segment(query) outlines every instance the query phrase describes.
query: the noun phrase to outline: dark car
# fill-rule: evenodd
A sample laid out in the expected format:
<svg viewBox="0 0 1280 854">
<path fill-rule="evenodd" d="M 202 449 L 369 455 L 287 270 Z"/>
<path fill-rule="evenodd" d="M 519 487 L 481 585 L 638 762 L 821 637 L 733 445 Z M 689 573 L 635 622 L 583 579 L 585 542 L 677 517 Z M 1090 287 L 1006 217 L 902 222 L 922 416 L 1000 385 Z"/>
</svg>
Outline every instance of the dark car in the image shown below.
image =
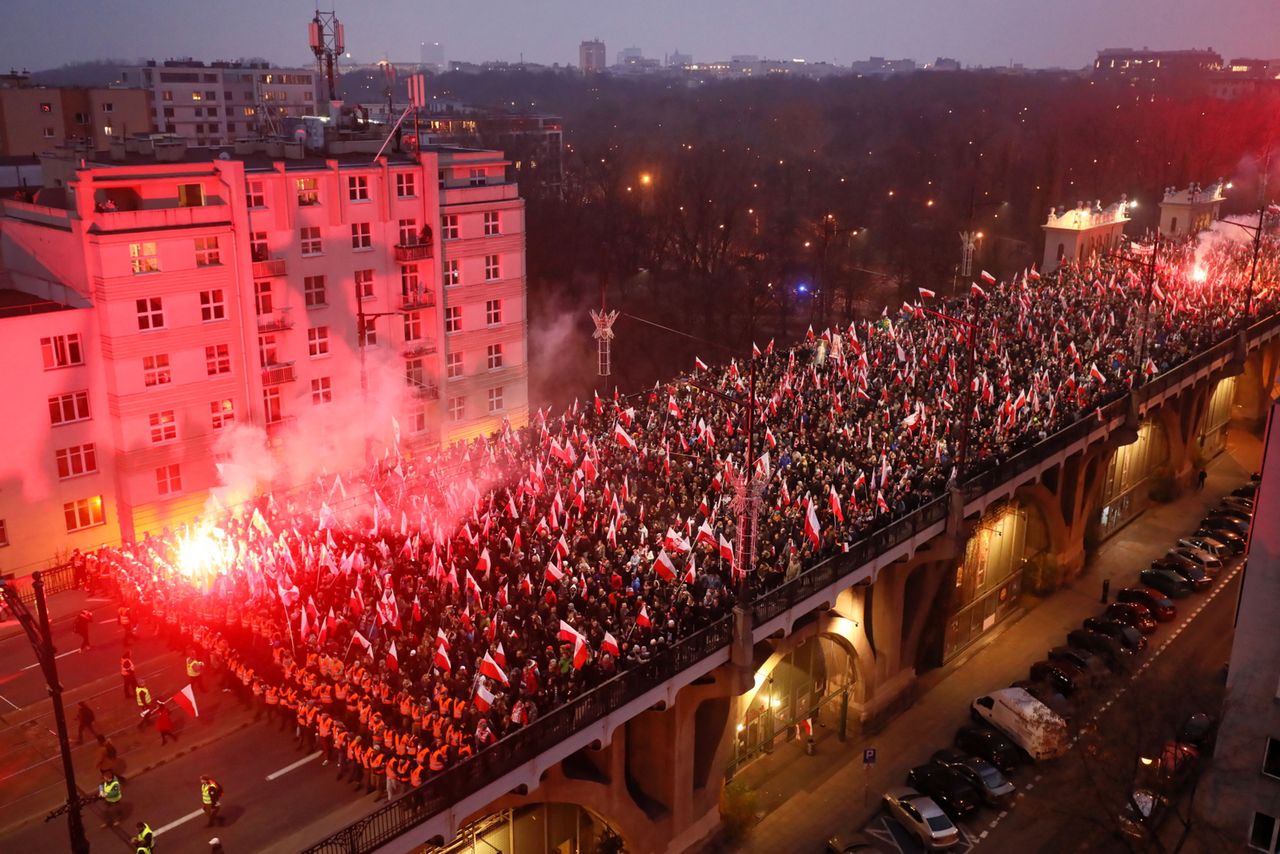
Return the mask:
<svg viewBox="0 0 1280 854">
<path fill-rule="evenodd" d="M 1123 623 L 1137 629 L 1141 634 L 1146 635 L 1153 633 L 1156 628 L 1156 622 L 1149 609 L 1142 605 L 1129 602 L 1116 602 L 1109 605 L 1102 615 L 1107 619 Z"/>
<path fill-rule="evenodd" d="M 1232 496 L 1247 498 L 1253 501 L 1256 497 L 1258 482 L 1251 482 L 1242 486 L 1238 487 L 1231 492 Z"/>
<path fill-rule="evenodd" d="M 1142 584 L 1157 591 L 1171 598 L 1182 598 L 1188 596 L 1191 591 L 1191 586 L 1177 573 L 1168 569 L 1148 569 L 1140 572 L 1139 579 Z"/>
<path fill-rule="evenodd" d="M 1220 504 L 1221 507 L 1228 508 L 1251 517 L 1254 512 L 1254 501 L 1250 498 L 1231 495 L 1223 498 Z"/>
<path fill-rule="evenodd" d="M 1146 608 L 1158 622 L 1169 622 L 1175 619 L 1177 614 L 1176 607 L 1162 592 L 1144 587 L 1130 587 L 1121 589 L 1117 594 L 1116 599 L 1118 603 L 1138 604 Z"/>
<path fill-rule="evenodd" d="M 1001 733 L 989 727 L 970 724 L 959 729 L 954 740 L 956 747 L 968 754 L 985 759 L 1003 772 L 1008 772 L 1025 761 L 1025 755 L 1013 742 Z"/>
<path fill-rule="evenodd" d="M 1244 535 L 1233 529 L 1202 524 L 1193 534 L 1194 537 L 1207 537 L 1223 544 L 1232 555 L 1237 555 L 1243 553 L 1246 544 Z"/>
<path fill-rule="evenodd" d="M 1211 587 L 1213 583 L 1213 579 L 1207 570 L 1197 567 L 1189 567 L 1182 565 L 1169 568 L 1178 575 L 1196 592 L 1201 592 Z"/>
<path fill-rule="evenodd" d="M 996 767 L 984 759 L 968 755 L 960 751 L 952 749 L 944 749 L 935 752 L 931 758 L 933 763 L 946 767 L 958 773 L 968 781 L 980 795 L 985 803 L 993 807 L 1002 808 L 1011 803 L 1015 793 L 1015 787 Z"/>
<path fill-rule="evenodd" d="M 1100 633 L 1120 642 L 1126 650 L 1136 653 L 1147 648 L 1147 639 L 1132 625 L 1103 617 L 1089 617 L 1082 623 L 1086 630 Z"/>
<path fill-rule="evenodd" d="M 975 811 L 979 805 L 981 797 L 970 782 L 956 771 L 936 763 L 931 763 L 910 769 L 905 784 L 929 796 L 945 811 L 954 818 L 963 817 Z"/>
<path fill-rule="evenodd" d="M 1206 515 L 1202 521 L 1202 525 L 1211 529 L 1219 528 L 1234 531 L 1242 536 L 1247 536 L 1250 522 L 1247 517 L 1223 510 L 1215 510 Z"/>
<path fill-rule="evenodd" d="M 1066 695 L 1070 696 L 1077 693 L 1086 686 L 1088 679 L 1082 671 L 1072 665 L 1059 661 L 1043 660 L 1034 663 L 1030 668 L 1030 678 L 1034 681 L 1047 681 Z"/>
<path fill-rule="evenodd" d="M 1224 562 L 1219 558 L 1205 551 L 1192 547 L 1187 547 L 1179 545 L 1169 552 L 1169 556 L 1188 565 L 1203 569 L 1207 572 L 1216 572 L 1221 570 Z"/>
<path fill-rule="evenodd" d="M 1091 651 L 1068 645 L 1051 648 L 1047 656 L 1050 661 L 1062 662 L 1074 667 L 1087 676 L 1092 685 L 1097 685 L 1106 681 L 1110 674 L 1110 669 L 1104 659 Z"/>
<path fill-rule="evenodd" d="M 1216 740 L 1218 725 L 1217 719 L 1210 715 L 1202 713 L 1194 713 L 1188 717 L 1179 730 L 1177 741 L 1195 746 L 1203 756 L 1211 753 Z"/>
<path fill-rule="evenodd" d="M 1070 647 L 1089 652 L 1102 657 L 1112 671 L 1119 672 L 1128 672 L 1136 659 L 1135 653 L 1124 646 L 1120 640 L 1107 634 L 1086 629 L 1077 629 L 1068 633 L 1067 642 Z"/>
</svg>

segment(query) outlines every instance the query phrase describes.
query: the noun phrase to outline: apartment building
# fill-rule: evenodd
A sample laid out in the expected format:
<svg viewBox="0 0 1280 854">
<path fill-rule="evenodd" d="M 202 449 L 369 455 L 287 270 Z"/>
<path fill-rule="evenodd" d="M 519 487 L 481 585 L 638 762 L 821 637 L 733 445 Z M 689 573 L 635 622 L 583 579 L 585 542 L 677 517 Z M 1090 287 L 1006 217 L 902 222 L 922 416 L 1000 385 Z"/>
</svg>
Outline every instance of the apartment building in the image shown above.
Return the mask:
<svg viewBox="0 0 1280 854">
<path fill-rule="evenodd" d="M 82 162 L 72 154 L 44 159 L 47 186 L 32 201 L 4 200 L 0 222 L 0 250 L 17 303 L 52 303 L 57 309 L 26 317 L 0 317 L 0 349 L 11 368 L 0 383 L 23 410 L 3 428 L 11 447 L 23 447 L 0 476 L 0 519 L 6 534 L 0 557 L 7 567 L 35 569 L 56 551 L 158 531 L 197 514 L 228 463 L 225 436 L 235 424 L 255 424 L 281 467 L 275 486 L 290 486 L 291 456 L 322 453 L 331 472 L 363 461 L 358 441 L 317 452 L 324 435 L 349 435 L 352 420 L 390 445 L 391 424 L 371 422 L 390 405 L 402 449 L 437 446 L 528 421 L 523 204 L 499 152 L 441 147 L 374 157 L 379 140 L 335 144 L 312 156 L 297 142 L 246 143 L 219 153 L 160 138 L 132 141 Z M 63 464 L 66 458 L 90 443 L 94 466 Z"/>
<path fill-rule="evenodd" d="M 137 89 L 97 87 L 53 87 L 31 86 L 29 74 L 11 73 L 0 77 L 0 158 L 28 156 L 71 143 L 82 143 L 96 150 L 107 148 L 111 142 L 129 134 L 150 132 L 153 128 L 150 93 Z"/>
<path fill-rule="evenodd" d="M 155 130 L 179 136 L 196 146 L 232 144 L 237 138 L 281 132 L 280 119 L 327 113 L 327 106 L 318 107 L 317 76 L 315 70 L 272 67 L 265 63 L 223 62 L 202 62 L 184 58 L 122 69 L 121 78 L 125 85 L 139 87 L 152 93 Z"/>
</svg>

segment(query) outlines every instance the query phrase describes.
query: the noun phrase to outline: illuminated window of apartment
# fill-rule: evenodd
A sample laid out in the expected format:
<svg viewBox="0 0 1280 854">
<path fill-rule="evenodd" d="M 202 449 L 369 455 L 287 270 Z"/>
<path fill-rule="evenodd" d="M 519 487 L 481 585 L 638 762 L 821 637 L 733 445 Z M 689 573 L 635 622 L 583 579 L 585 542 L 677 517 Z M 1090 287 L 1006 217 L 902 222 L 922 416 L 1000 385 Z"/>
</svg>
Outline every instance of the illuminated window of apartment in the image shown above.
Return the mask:
<svg viewBox="0 0 1280 854">
<path fill-rule="evenodd" d="M 409 342 L 418 340 L 423 337 L 423 329 L 422 312 L 416 311 L 406 312 L 403 317 L 404 331 L 404 341 Z"/>
<path fill-rule="evenodd" d="M 326 305 L 326 283 L 324 275 L 304 276 L 304 304 L 308 308 L 322 307 Z"/>
<path fill-rule="evenodd" d="M 224 293 L 223 289 L 214 289 L 200 292 L 201 313 L 202 321 L 208 322 L 225 319 L 226 315 Z"/>
<path fill-rule="evenodd" d="M 461 307 L 454 306 L 445 308 L 444 322 L 446 333 L 455 333 L 461 331 Z"/>
<path fill-rule="evenodd" d="M 158 494 L 162 496 L 173 494 L 181 491 L 180 465 L 176 464 L 167 464 L 156 469 L 156 481 Z"/>
<path fill-rule="evenodd" d="M 331 377 L 319 377 L 311 380 L 311 393 L 313 406 L 332 402 Z"/>
<path fill-rule="evenodd" d="M 49 337 L 40 339 L 44 368 L 48 370 L 83 365 L 84 361 L 80 335 L 75 333 Z"/>
<path fill-rule="evenodd" d="M 398 222 L 398 244 L 405 246 L 414 245 L 419 243 L 417 224 L 415 219 L 400 219 Z"/>
<path fill-rule="evenodd" d="M 492 236 L 500 234 L 500 226 L 499 213 L 495 211 L 488 211 L 483 214 L 484 236 Z"/>
<path fill-rule="evenodd" d="M 396 187 L 397 197 L 402 198 L 407 198 L 416 196 L 416 174 L 409 172 L 396 173 Z"/>
<path fill-rule="evenodd" d="M 310 206 L 319 204 L 318 182 L 316 178 L 312 177 L 306 178 L 299 178 L 295 181 L 298 203 L 301 206 Z"/>
<path fill-rule="evenodd" d="M 374 269 L 355 270 L 354 276 L 357 298 L 361 300 L 366 300 L 373 299 L 375 295 L 374 288 Z"/>
<path fill-rule="evenodd" d="M 264 417 L 267 424 L 279 423 L 283 419 L 282 401 L 279 387 L 270 387 L 263 390 Z"/>
<path fill-rule="evenodd" d="M 501 278 L 499 256 L 495 255 L 486 255 L 484 259 L 485 269 L 485 281 L 494 281 Z"/>
<path fill-rule="evenodd" d="M 364 250 L 372 248 L 371 227 L 371 223 L 352 223 L 350 227 L 351 229 L 351 245 L 353 250 Z"/>
<path fill-rule="evenodd" d="M 269 314 L 273 311 L 273 303 L 272 282 L 269 280 L 261 280 L 254 283 L 255 297 L 255 309 L 258 316 Z"/>
<path fill-rule="evenodd" d="M 212 429 L 218 430 L 235 421 L 234 401 L 231 399 L 224 399 L 210 402 L 211 424 Z"/>
<path fill-rule="evenodd" d="M 205 201 L 203 188 L 201 184 L 196 183 L 178 184 L 178 203 L 180 207 L 196 207 L 203 206 Z"/>
<path fill-rule="evenodd" d="M 202 101 L 203 97 L 202 93 L 197 91 L 192 91 L 190 95 L 192 101 Z"/>
<path fill-rule="evenodd" d="M 149 297 L 135 300 L 138 327 L 140 331 L 158 330 L 164 327 L 164 320 L 162 298 L 158 297 Z"/>
<path fill-rule="evenodd" d="M 217 344 L 205 347 L 207 374 L 213 376 L 230 373 L 231 369 L 228 344 Z"/>
<path fill-rule="evenodd" d="M 448 259 L 444 265 L 444 284 L 449 287 L 461 285 L 461 268 L 459 259 Z"/>
<path fill-rule="evenodd" d="M 321 255 L 322 251 L 322 246 L 321 229 L 318 227 L 304 227 L 300 229 L 300 243 L 301 253 L 304 257 Z"/>
<path fill-rule="evenodd" d="M 56 450 L 55 457 L 59 479 L 67 479 L 97 472 L 95 444 L 89 443 Z"/>
<path fill-rule="evenodd" d="M 457 379 L 463 376 L 464 370 L 463 353 L 459 352 L 451 352 L 446 355 L 446 379 Z"/>
<path fill-rule="evenodd" d="M 171 90 L 162 90 L 162 101 L 174 101 L 173 93 Z"/>
<path fill-rule="evenodd" d="M 106 136 L 112 136 L 114 132 L 113 126 L 109 125 L 103 125 L 103 134 Z"/>
<path fill-rule="evenodd" d="M 221 264 L 218 240 L 217 236 L 195 237 L 196 267 L 216 266 Z"/>
<path fill-rule="evenodd" d="M 496 344 L 491 344 L 487 346 L 487 362 L 489 370 L 494 370 L 503 367 L 504 355 L 503 344 L 498 343 Z"/>
<path fill-rule="evenodd" d="M 52 426 L 86 420 L 90 417 L 89 403 L 86 391 L 79 391 L 48 397 L 48 405 Z"/>
<path fill-rule="evenodd" d="M 176 440 L 176 415 L 174 410 L 165 410 L 149 414 L 148 418 L 150 431 L 150 441 L 155 444 Z"/>
<path fill-rule="evenodd" d="M 494 387 L 488 389 L 488 411 L 490 414 L 498 412 L 503 409 L 504 392 L 502 386 Z"/>
<path fill-rule="evenodd" d="M 465 396 L 457 396 L 449 399 L 448 404 L 448 409 L 450 420 L 454 422 L 459 422 L 465 419 Z"/>
<path fill-rule="evenodd" d="M 138 243 L 131 243 L 129 247 L 132 274 L 140 274 L 158 272 L 160 268 L 158 261 L 157 244 L 153 242 L 142 242 Z"/>
<path fill-rule="evenodd" d="M 157 354 L 143 357 L 144 386 L 151 387 L 172 383 L 171 374 L 168 354 Z"/>
<path fill-rule="evenodd" d="M 459 216 L 455 214 L 450 214 L 443 217 L 443 229 L 442 238 L 448 240 L 459 239 Z"/>
<path fill-rule="evenodd" d="M 318 357 L 328 355 L 329 351 L 329 328 L 326 326 L 308 328 L 308 346 L 309 356 L 313 357 Z"/>
<path fill-rule="evenodd" d="M 352 201 L 369 201 L 368 180 L 367 176 L 348 176 L 348 185 L 349 199 Z"/>
<path fill-rule="evenodd" d="M 68 533 L 105 524 L 103 509 L 103 504 L 101 496 L 94 496 L 90 498 L 81 499 L 63 504 L 66 529 Z"/>
<path fill-rule="evenodd" d="M 486 325 L 491 326 L 501 325 L 503 314 L 502 299 L 486 300 Z"/>
</svg>

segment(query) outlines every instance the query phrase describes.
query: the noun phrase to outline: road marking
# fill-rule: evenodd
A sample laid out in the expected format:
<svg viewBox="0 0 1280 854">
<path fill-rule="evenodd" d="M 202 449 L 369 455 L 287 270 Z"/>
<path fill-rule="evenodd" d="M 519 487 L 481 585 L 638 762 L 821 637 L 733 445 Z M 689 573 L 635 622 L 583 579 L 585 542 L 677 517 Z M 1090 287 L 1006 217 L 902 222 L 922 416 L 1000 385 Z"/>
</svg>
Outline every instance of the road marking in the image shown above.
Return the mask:
<svg viewBox="0 0 1280 854">
<path fill-rule="evenodd" d="M 988 830 L 983 830 L 979 835 L 980 840 L 981 839 L 985 839 L 987 836 L 989 832 Z"/>
<path fill-rule="evenodd" d="M 284 767 L 266 776 L 266 781 L 272 781 L 300 767 L 309 762 L 314 760 L 321 755 L 321 751 L 316 751 L 311 754 Z"/>
<path fill-rule="evenodd" d="M 1002 811 L 997 815 L 997 820 L 1002 819 L 1008 815 L 1008 809 Z"/>
<path fill-rule="evenodd" d="M 1034 788 L 1035 783 L 1034 782 L 1030 782 L 1028 783 L 1027 783 L 1025 787 L 1024 786 L 1025 791 L 1029 791 Z"/>
<path fill-rule="evenodd" d="M 4 702 L 8 703 L 12 708 L 20 711 L 21 707 L 15 704 L 6 697 L 0 694 L 0 700 L 4 700 Z"/>
<path fill-rule="evenodd" d="M 158 828 L 153 831 L 153 836 L 158 836 L 167 831 L 175 828 L 203 814 L 203 809 L 199 809 L 195 811 Z"/>
<path fill-rule="evenodd" d="M 81 649 L 75 649 L 55 656 L 55 660 L 58 660 L 70 655 L 80 653 Z M 37 662 L 23 667 L 21 670 L 25 671 L 40 666 L 40 662 Z"/>
</svg>

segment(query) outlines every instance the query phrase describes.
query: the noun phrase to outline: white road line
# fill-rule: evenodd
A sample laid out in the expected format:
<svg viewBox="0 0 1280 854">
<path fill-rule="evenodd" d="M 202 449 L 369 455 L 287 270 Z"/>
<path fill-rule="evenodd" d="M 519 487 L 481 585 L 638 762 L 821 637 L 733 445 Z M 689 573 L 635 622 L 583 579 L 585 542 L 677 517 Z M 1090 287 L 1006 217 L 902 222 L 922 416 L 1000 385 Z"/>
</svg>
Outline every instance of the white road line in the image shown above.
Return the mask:
<svg viewBox="0 0 1280 854">
<path fill-rule="evenodd" d="M 56 655 L 55 660 L 61 659 L 67 656 L 80 653 L 81 649 L 76 649 L 63 653 Z M 39 662 L 37 662 L 23 667 L 21 670 L 25 671 L 40 666 Z"/>
<path fill-rule="evenodd" d="M 989 831 L 988 830 L 984 830 L 979 834 L 979 838 L 984 840 L 987 836 Z"/>
<path fill-rule="evenodd" d="M 283 768 L 269 774 L 264 778 L 268 781 L 272 781 L 300 767 L 309 762 L 314 760 L 321 755 L 321 751 L 316 751 L 309 755 L 288 765 Z"/>
<path fill-rule="evenodd" d="M 160 827 L 153 831 L 153 836 L 158 836 L 167 831 L 175 828 L 203 814 L 202 808 Z"/>
<path fill-rule="evenodd" d="M 1007 808 L 1006 810 L 1003 810 L 998 814 L 997 819 L 1002 819 L 1007 816 L 1008 812 Z"/>
<path fill-rule="evenodd" d="M 12 708 L 20 711 L 21 707 L 15 704 L 6 697 L 0 694 L 0 700 L 4 700 L 4 702 L 8 703 Z"/>
</svg>

